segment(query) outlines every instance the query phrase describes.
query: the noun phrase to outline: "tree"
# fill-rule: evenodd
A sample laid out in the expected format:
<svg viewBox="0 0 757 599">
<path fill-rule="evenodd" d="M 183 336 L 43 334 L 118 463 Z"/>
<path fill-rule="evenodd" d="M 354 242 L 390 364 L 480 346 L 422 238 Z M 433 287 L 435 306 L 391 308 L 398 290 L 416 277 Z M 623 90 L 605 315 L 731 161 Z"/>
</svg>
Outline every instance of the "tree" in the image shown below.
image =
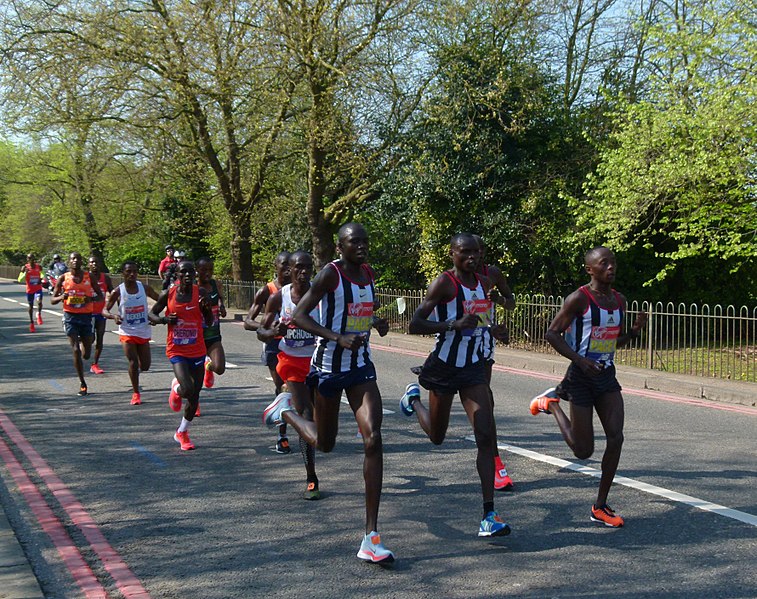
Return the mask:
<svg viewBox="0 0 757 599">
<path fill-rule="evenodd" d="M 757 38 L 749 9 L 733 2 L 704 1 L 694 4 L 683 2 L 674 4 L 675 12 L 658 14 L 658 25 L 651 33 L 659 50 L 653 58 L 656 68 L 648 100 L 624 104 L 615 117 L 616 130 L 602 151 L 600 164 L 585 186 L 589 201 L 576 203 L 580 226 L 621 250 L 641 244 L 653 250 L 662 263 L 654 278 L 662 280 L 693 259 L 716 259 L 733 271 L 754 269 L 757 252 L 756 133 L 755 106 L 757 83 L 752 70 L 757 56 Z"/>
</svg>

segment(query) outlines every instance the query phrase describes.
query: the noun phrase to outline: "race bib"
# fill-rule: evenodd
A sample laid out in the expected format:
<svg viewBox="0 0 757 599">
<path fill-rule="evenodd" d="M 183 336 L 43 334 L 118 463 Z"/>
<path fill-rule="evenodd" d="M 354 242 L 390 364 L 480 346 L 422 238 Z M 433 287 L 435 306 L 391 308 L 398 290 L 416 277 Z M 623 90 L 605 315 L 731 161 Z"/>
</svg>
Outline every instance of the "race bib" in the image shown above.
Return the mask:
<svg viewBox="0 0 757 599">
<path fill-rule="evenodd" d="M 620 327 L 616 326 L 608 327 L 592 326 L 587 353 L 587 357 L 596 361 L 608 361 L 612 360 L 616 349 L 617 339 L 620 333 Z"/>
<path fill-rule="evenodd" d="M 348 315 L 345 327 L 345 333 L 365 333 L 369 332 L 373 324 L 373 302 L 361 302 L 359 303 L 351 303 L 347 304 L 347 311 Z"/>
<path fill-rule="evenodd" d="M 485 328 L 489 326 L 491 319 L 492 302 L 487 299 L 472 299 L 463 301 L 463 312 L 465 315 L 474 314 L 478 316 L 478 323 L 476 329 L 467 329 L 462 331 L 462 336 L 481 336 Z"/>
<path fill-rule="evenodd" d="M 145 324 L 147 321 L 147 315 L 145 310 L 143 306 L 127 306 L 125 309 L 125 321 L 127 325 L 136 325 Z"/>
<path fill-rule="evenodd" d="M 173 329 L 173 345 L 191 345 L 195 343 L 198 337 L 199 332 L 199 328 L 196 323 L 179 320 Z"/>
<path fill-rule="evenodd" d="M 40 283 L 40 278 L 37 276 L 29 276 L 29 277 L 28 281 L 29 285 L 39 285 Z"/>
<path fill-rule="evenodd" d="M 284 342 L 288 347 L 295 348 L 303 347 L 315 344 L 315 336 L 309 332 L 299 328 L 290 325 L 284 338 Z"/>
<path fill-rule="evenodd" d="M 77 307 L 82 307 L 86 302 L 86 297 L 82 295 L 69 295 L 66 301 L 68 306 Z"/>
</svg>

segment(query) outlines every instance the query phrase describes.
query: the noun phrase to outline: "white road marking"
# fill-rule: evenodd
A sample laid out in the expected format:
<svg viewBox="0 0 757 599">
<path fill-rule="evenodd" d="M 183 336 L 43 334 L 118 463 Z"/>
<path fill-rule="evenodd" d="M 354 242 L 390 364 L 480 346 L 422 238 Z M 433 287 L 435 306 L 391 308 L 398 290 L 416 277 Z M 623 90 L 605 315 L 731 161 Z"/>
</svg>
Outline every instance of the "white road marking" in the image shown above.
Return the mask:
<svg viewBox="0 0 757 599">
<path fill-rule="evenodd" d="M 19 301 L 14 299 L 3 297 L 1 298 L 4 300 L 13 303 L 20 303 Z"/>
<path fill-rule="evenodd" d="M 235 364 L 228 362 L 226 362 L 226 368 L 239 368 L 239 366 Z"/>
<path fill-rule="evenodd" d="M 618 484 L 688 505 L 693 507 L 743 522 L 757 527 L 757 516 L 667 489 L 625 477 L 616 475 L 613 483 Z M 597 478 L 601 478 L 601 470 L 557 458 L 511 445 L 498 443 L 498 448 L 535 460 L 551 464 L 558 467 L 568 469 Z M 475 442 L 475 438 L 467 435 L 466 440 Z"/>
</svg>

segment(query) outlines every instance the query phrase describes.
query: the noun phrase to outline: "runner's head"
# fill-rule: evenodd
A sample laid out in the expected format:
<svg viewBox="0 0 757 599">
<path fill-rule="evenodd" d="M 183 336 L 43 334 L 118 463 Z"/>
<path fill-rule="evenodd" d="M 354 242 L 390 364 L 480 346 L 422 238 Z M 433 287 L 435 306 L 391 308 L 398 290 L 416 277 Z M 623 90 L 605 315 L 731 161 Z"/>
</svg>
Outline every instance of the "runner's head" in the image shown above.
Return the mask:
<svg viewBox="0 0 757 599">
<path fill-rule="evenodd" d="M 193 285 L 196 273 L 194 263 L 190 260 L 183 260 L 177 264 L 177 278 L 179 286 L 185 291 Z"/>
<path fill-rule="evenodd" d="M 71 252 L 69 255 L 69 268 L 75 272 L 79 272 L 82 268 L 83 262 L 83 258 L 79 252 Z"/>
<path fill-rule="evenodd" d="M 197 276 L 200 284 L 206 284 L 213 278 L 214 272 L 214 261 L 207 257 L 201 257 L 196 262 Z"/>
<path fill-rule="evenodd" d="M 474 272 L 479 264 L 481 252 L 479 243 L 472 234 L 466 233 L 458 233 L 451 238 L 449 254 L 456 269 L 466 272 Z"/>
<path fill-rule="evenodd" d="M 369 244 L 368 235 L 366 229 L 359 223 L 352 222 L 344 225 L 339 229 L 338 233 L 337 250 L 344 261 L 359 264 L 365 263 L 368 255 Z"/>
<path fill-rule="evenodd" d="M 34 265 L 35 263 L 35 257 L 33 253 L 28 253 L 26 257 L 29 265 Z"/>
<path fill-rule="evenodd" d="M 126 260 L 122 265 L 122 273 L 124 281 L 131 282 L 137 279 L 138 270 L 138 266 L 136 262 L 132 260 Z"/>
<path fill-rule="evenodd" d="M 99 265 L 98 261 L 95 256 L 90 256 L 88 260 L 88 267 L 89 271 L 96 274 L 99 273 Z"/>
<path fill-rule="evenodd" d="M 291 254 L 289 259 L 290 271 L 290 276 L 292 283 L 300 286 L 309 284 L 313 274 L 313 260 L 310 254 L 302 250 L 298 250 Z"/>
<path fill-rule="evenodd" d="M 291 282 L 289 261 L 291 254 L 287 251 L 281 251 L 275 258 L 274 263 L 277 280 L 282 286 Z"/>
<path fill-rule="evenodd" d="M 592 280 L 596 280 L 599 283 L 610 284 L 615 280 L 616 268 L 616 259 L 614 253 L 606 247 L 598 246 L 587 251 L 584 258 L 585 270 L 591 276 Z"/>
<path fill-rule="evenodd" d="M 479 246 L 480 254 L 479 266 L 483 267 L 484 260 L 485 254 L 485 245 L 482 237 L 476 234 L 472 234 L 472 237 L 475 239 Z"/>
</svg>

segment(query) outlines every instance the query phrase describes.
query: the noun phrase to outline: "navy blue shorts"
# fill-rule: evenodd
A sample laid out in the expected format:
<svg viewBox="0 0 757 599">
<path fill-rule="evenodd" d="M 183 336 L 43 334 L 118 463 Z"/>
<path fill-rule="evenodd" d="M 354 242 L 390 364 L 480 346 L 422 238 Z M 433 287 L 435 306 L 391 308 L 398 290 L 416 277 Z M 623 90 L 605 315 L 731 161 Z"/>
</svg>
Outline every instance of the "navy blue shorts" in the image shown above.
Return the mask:
<svg viewBox="0 0 757 599">
<path fill-rule="evenodd" d="M 189 364 L 192 369 L 197 368 L 204 365 L 205 361 L 205 355 L 199 357 L 172 356 L 169 360 L 171 364 L 185 363 Z"/>
<path fill-rule="evenodd" d="M 270 368 L 275 369 L 278 363 L 278 355 L 280 351 L 279 346 L 280 339 L 275 339 L 265 343 L 264 354 L 264 360 L 266 365 Z"/>
<path fill-rule="evenodd" d="M 482 384 L 487 385 L 486 364 L 484 359 L 465 367 L 455 367 L 449 365 L 431 353 L 422 368 L 418 378 L 420 385 L 429 391 L 433 391 L 438 394 L 449 394 L 453 395 L 463 389 Z"/>
<path fill-rule="evenodd" d="M 26 293 L 27 301 L 30 304 L 34 304 L 32 303 L 36 300 L 41 300 L 42 296 L 42 290 L 40 289 L 41 290 L 31 293 Z"/>
<path fill-rule="evenodd" d="M 307 376 L 305 381 L 308 386 L 315 389 L 324 397 L 340 397 L 344 390 L 363 384 L 369 381 L 376 381 L 376 372 L 373 363 L 370 362 L 362 367 L 339 373 L 325 373 L 311 366 L 311 370 Z"/>
<path fill-rule="evenodd" d="M 596 401 L 604 394 L 621 391 L 621 387 L 616 378 L 615 365 L 606 366 L 596 377 L 590 377 L 584 374 L 580 368 L 571 363 L 563 379 L 556 389 L 558 396 L 562 399 L 580 406 L 593 407 Z"/>
<path fill-rule="evenodd" d="M 64 312 L 63 325 L 64 323 L 64 330 L 67 336 L 72 337 L 84 338 L 93 337 L 92 318 L 92 314 L 77 314 L 66 312 Z"/>
</svg>

